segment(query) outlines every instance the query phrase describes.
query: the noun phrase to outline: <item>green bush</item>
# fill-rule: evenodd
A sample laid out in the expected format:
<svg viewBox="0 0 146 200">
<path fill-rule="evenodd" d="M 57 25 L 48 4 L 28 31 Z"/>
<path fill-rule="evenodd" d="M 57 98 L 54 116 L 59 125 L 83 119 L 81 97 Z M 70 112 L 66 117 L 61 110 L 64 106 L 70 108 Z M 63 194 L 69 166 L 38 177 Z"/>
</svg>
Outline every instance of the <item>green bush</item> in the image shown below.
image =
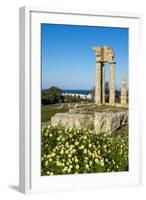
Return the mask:
<svg viewBox="0 0 146 200">
<path fill-rule="evenodd" d="M 97 135 L 94 130 L 80 129 L 67 129 L 63 127 L 59 127 L 48 126 L 42 125 L 41 140 L 41 175 L 48 175 L 71 174 L 90 173 L 105 172 L 109 172 L 128 171 L 128 139 L 127 130 L 124 129 L 115 135 L 108 136 L 104 134 Z"/>
</svg>

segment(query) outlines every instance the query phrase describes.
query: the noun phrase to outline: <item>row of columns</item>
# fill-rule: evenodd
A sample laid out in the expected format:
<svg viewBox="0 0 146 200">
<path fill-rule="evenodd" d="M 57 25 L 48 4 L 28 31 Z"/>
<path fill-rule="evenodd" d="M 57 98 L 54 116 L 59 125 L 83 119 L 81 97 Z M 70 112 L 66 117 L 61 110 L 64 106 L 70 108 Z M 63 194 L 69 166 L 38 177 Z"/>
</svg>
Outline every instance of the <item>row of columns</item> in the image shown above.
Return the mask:
<svg viewBox="0 0 146 200">
<path fill-rule="evenodd" d="M 98 62 L 100 61 L 96 62 L 96 79 L 95 96 L 95 102 L 96 104 L 100 104 L 105 103 L 105 71 L 104 62 Z M 110 105 L 114 105 L 115 103 L 115 66 L 116 62 L 112 61 L 110 63 L 109 61 L 110 67 L 110 86 L 109 97 L 109 101 Z"/>
</svg>

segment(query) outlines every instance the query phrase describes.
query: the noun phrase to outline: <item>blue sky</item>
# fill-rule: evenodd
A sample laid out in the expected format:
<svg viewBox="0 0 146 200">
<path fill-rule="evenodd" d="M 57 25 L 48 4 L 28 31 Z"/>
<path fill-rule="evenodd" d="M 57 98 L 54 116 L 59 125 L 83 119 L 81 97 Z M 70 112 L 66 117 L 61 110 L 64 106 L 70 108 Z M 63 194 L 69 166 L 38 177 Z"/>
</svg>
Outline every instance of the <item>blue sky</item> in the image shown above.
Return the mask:
<svg viewBox="0 0 146 200">
<path fill-rule="evenodd" d="M 116 70 L 116 87 L 119 88 L 120 86 L 120 81 L 123 76 L 128 76 L 128 28 L 117 28 L 101 27 L 81 26 L 49 24 L 41 24 L 42 60 L 42 88 L 48 88 L 52 86 L 56 86 L 63 89 L 91 89 L 95 84 L 95 55 L 92 49 L 96 46 L 102 46 L 107 45 L 111 47 L 115 52 Z M 105 67 L 106 71 L 106 80 L 109 81 L 109 66 L 107 63 Z"/>
</svg>

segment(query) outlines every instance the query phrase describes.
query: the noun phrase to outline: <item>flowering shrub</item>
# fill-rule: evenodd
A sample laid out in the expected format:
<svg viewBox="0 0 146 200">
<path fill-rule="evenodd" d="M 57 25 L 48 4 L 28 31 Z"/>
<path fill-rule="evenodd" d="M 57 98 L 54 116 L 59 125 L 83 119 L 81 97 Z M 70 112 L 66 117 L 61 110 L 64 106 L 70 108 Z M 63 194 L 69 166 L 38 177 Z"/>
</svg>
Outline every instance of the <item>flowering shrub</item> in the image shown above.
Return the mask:
<svg viewBox="0 0 146 200">
<path fill-rule="evenodd" d="M 119 133 L 115 135 L 108 136 L 104 134 L 97 135 L 94 130 L 80 129 L 67 129 L 63 127 L 55 127 L 48 125 L 42 125 L 41 138 L 41 175 L 50 175 L 69 174 L 88 173 L 107 172 L 128 171 L 128 137 L 127 133 L 128 131 L 124 129 Z"/>
</svg>

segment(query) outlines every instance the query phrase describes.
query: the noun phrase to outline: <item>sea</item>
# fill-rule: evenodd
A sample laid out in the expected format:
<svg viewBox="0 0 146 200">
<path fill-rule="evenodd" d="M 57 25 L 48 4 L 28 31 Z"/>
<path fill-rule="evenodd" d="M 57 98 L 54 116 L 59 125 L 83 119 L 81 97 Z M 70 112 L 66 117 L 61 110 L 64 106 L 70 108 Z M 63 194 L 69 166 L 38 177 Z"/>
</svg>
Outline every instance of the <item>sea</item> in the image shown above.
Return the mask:
<svg viewBox="0 0 146 200">
<path fill-rule="evenodd" d="M 78 94 L 82 94 L 86 95 L 91 94 L 91 90 L 83 90 L 69 89 L 64 89 L 63 92 L 65 93 Z"/>
</svg>

